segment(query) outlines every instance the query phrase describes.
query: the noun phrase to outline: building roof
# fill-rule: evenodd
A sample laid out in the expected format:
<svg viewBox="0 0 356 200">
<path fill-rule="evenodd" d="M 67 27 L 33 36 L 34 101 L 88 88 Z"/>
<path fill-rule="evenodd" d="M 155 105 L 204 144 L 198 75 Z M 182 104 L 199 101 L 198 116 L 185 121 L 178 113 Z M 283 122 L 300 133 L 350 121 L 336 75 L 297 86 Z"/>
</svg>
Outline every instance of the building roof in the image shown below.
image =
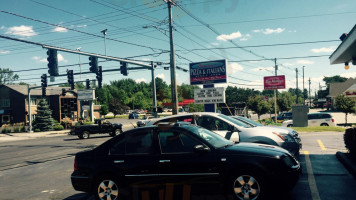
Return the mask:
<svg viewBox="0 0 356 200">
<path fill-rule="evenodd" d="M 356 84 L 356 80 L 352 78 L 350 78 L 344 82 L 340 83 L 330 83 L 329 86 L 329 95 L 326 97 L 335 97 L 342 94 L 349 88 L 353 85 Z"/>
<path fill-rule="evenodd" d="M 48 86 L 46 90 L 46 92 L 47 96 L 56 95 L 61 95 L 62 91 L 62 88 L 65 88 L 66 90 L 70 90 L 70 87 L 60 87 Z M 10 88 L 26 96 L 28 95 L 28 86 L 26 85 L 3 85 Z M 40 96 L 42 95 L 42 90 L 41 88 L 37 88 L 35 89 L 31 89 L 31 95 Z"/>
<path fill-rule="evenodd" d="M 333 53 L 329 58 L 331 64 L 338 64 L 347 62 L 351 61 L 353 57 L 356 57 L 356 24 L 352 29 L 347 35 L 347 36 Z"/>
</svg>

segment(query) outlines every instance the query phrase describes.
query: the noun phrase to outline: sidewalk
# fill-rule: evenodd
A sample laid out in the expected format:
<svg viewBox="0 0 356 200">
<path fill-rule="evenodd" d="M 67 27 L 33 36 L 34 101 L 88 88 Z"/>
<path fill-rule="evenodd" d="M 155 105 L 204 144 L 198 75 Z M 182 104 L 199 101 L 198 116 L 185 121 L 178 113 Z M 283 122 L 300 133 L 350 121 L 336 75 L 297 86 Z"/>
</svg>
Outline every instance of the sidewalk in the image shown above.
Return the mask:
<svg viewBox="0 0 356 200">
<path fill-rule="evenodd" d="M 46 137 L 53 137 L 62 135 L 67 134 L 71 131 L 69 130 L 62 130 L 60 131 L 56 131 L 38 132 L 34 132 L 30 133 L 26 132 L 22 133 L 9 133 L 3 134 L 5 133 L 0 133 L 0 142 L 13 141 L 23 140 L 39 138 Z"/>
</svg>

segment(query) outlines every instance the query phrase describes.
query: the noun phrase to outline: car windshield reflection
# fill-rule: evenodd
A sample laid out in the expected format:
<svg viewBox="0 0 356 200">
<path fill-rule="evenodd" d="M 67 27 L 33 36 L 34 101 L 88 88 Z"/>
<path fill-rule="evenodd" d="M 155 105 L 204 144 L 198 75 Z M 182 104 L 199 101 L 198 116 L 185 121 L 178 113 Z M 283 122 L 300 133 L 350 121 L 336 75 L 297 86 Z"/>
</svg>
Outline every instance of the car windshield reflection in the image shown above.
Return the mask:
<svg viewBox="0 0 356 200">
<path fill-rule="evenodd" d="M 234 144 L 234 143 L 217 134 L 213 132 L 203 128 L 191 126 L 190 131 L 202 138 L 210 144 L 216 148 L 219 148 L 227 146 Z"/>
<path fill-rule="evenodd" d="M 247 128 L 251 128 L 252 127 L 242 122 L 240 122 L 240 121 L 233 118 L 229 116 L 224 115 L 220 115 L 218 116 L 229 121 L 241 127 Z"/>
</svg>

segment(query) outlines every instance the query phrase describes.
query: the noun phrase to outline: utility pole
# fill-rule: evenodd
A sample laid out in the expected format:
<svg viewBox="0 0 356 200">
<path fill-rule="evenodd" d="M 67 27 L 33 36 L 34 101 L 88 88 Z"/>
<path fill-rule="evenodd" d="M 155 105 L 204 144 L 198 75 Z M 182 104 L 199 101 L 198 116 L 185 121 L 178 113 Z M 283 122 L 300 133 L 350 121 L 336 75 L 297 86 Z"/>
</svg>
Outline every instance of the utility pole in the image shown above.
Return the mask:
<svg viewBox="0 0 356 200">
<path fill-rule="evenodd" d="M 107 56 L 106 45 L 106 39 L 107 29 L 105 29 L 101 31 L 103 33 L 104 37 L 104 42 L 105 52 L 105 56 Z"/>
<path fill-rule="evenodd" d="M 274 89 L 274 104 L 275 118 L 275 123 L 277 123 L 277 89 Z M 275 76 L 277 76 L 277 71 L 278 67 L 277 64 L 277 60 L 275 57 Z"/>
<path fill-rule="evenodd" d="M 172 1 L 174 0 L 164 0 L 167 4 L 168 8 L 169 20 L 169 25 L 170 45 L 170 68 L 171 82 L 172 108 L 172 114 L 178 114 L 178 97 L 177 93 L 176 76 L 175 54 L 174 48 L 173 37 L 172 15 L 172 5 L 176 6 L 176 4 Z"/>
<path fill-rule="evenodd" d="M 311 108 L 311 92 L 310 87 L 311 83 L 310 76 L 309 79 L 309 108 Z"/>
<path fill-rule="evenodd" d="M 303 105 L 305 105 L 305 101 L 304 90 L 305 90 L 304 83 L 304 70 L 305 66 L 304 65 L 302 69 L 303 71 L 303 89 L 302 93 L 303 101 Z"/>
<path fill-rule="evenodd" d="M 298 98 L 299 94 L 298 89 L 298 68 L 296 68 L 296 98 L 297 96 L 296 101 L 297 106 L 298 104 Z"/>
<path fill-rule="evenodd" d="M 155 78 L 154 65 L 153 61 L 151 61 L 152 71 L 151 69 L 152 83 L 152 88 L 153 104 L 154 116 L 157 117 L 157 107 L 156 86 Z"/>
</svg>

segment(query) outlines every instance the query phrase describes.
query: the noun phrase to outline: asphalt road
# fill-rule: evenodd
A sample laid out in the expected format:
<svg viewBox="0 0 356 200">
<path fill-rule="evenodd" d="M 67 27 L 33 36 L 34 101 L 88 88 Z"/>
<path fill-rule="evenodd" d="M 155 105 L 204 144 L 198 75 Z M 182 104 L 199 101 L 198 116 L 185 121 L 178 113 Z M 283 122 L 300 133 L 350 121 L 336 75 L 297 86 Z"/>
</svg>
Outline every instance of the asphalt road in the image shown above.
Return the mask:
<svg viewBox="0 0 356 200">
<path fill-rule="evenodd" d="M 61 136 L 0 143 L 0 199 L 27 199 L 31 200 L 44 199 L 67 199 L 83 200 L 92 199 L 92 197 L 84 193 L 76 191 L 72 188 L 70 180 L 70 175 L 73 169 L 73 156 L 76 152 L 92 148 L 111 138 L 106 135 L 93 135 L 89 140 L 80 140 L 75 136 L 61 135 Z M 336 158 L 335 153 L 337 150 L 345 151 L 342 137 L 344 133 L 329 133 L 300 133 L 303 143 L 300 160 L 303 169 L 303 173 L 295 188 L 283 196 L 276 184 L 275 199 L 308 200 L 333 200 L 337 199 L 350 200 L 356 199 L 356 194 L 353 192 L 356 187 L 356 181 Z M 214 189 L 210 189 L 208 193 L 204 192 L 192 195 L 190 199 L 194 200 L 207 199 L 222 200 L 225 198 L 221 194 L 215 193 Z M 135 199 L 156 200 L 157 198 L 147 190 L 140 190 Z M 183 192 L 185 187 L 181 188 L 174 188 L 174 194 L 178 194 Z"/>
</svg>

